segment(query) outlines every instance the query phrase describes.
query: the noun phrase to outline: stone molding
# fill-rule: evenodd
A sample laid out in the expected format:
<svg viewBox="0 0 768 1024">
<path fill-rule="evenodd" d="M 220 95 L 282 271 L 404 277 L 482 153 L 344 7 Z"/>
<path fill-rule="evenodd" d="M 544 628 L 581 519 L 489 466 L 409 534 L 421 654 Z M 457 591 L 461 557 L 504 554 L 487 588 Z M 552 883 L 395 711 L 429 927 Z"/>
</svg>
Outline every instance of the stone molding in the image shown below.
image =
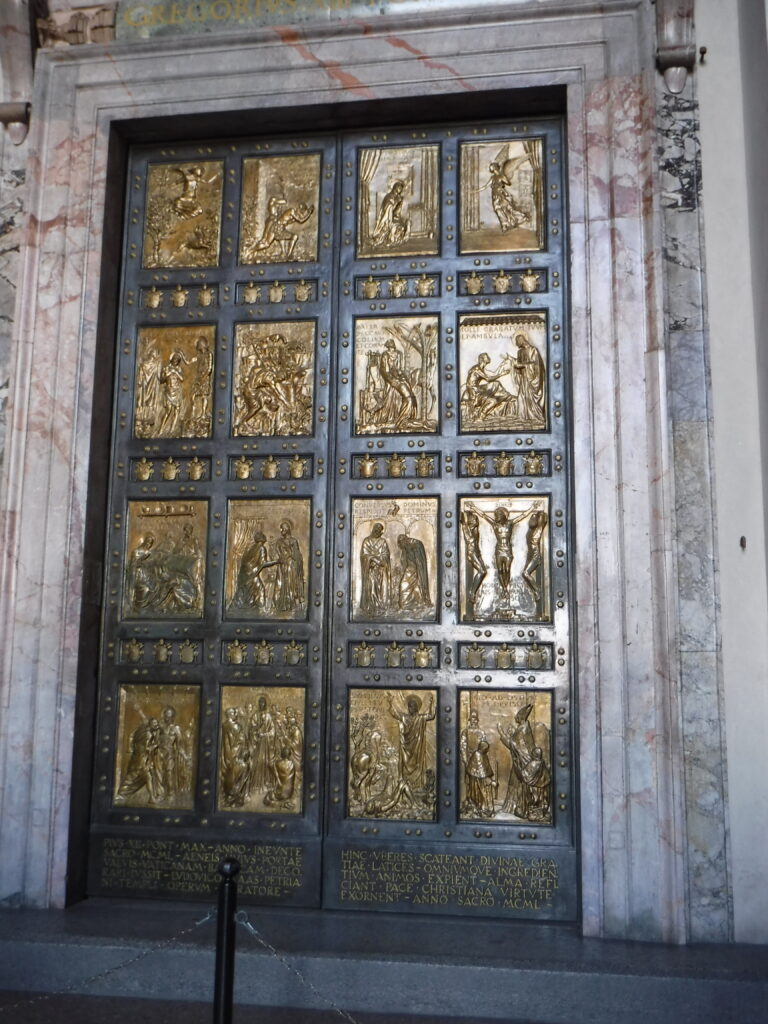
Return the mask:
<svg viewBox="0 0 768 1024">
<path fill-rule="evenodd" d="M 28 231 L 23 260 L 2 528 L 0 591 L 3 671 L 0 689 L 0 811 L 6 823 L 0 842 L 0 897 L 35 906 L 64 905 L 86 501 L 108 139 L 113 121 L 319 104 L 457 94 L 476 95 L 481 118 L 483 91 L 554 86 L 567 87 L 572 270 L 571 279 L 580 741 L 583 929 L 587 935 L 681 942 L 687 938 L 685 824 L 675 586 L 674 497 L 664 338 L 659 209 L 655 193 L 653 27 L 646 3 L 558 5 L 494 4 L 471 22 L 444 14 L 419 19 L 384 16 L 372 22 L 298 30 L 264 29 L 225 40 L 210 38 L 49 50 L 39 55 L 32 124 Z"/>
</svg>

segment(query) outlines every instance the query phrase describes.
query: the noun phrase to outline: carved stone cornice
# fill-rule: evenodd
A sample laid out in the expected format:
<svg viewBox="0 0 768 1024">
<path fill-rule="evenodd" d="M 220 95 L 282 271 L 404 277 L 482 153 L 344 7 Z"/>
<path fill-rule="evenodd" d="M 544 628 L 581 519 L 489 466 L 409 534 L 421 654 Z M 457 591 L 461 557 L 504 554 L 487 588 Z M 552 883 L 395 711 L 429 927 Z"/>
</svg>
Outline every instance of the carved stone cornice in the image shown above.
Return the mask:
<svg viewBox="0 0 768 1024">
<path fill-rule="evenodd" d="M 657 56 L 657 66 L 662 73 L 668 90 L 674 94 L 680 93 L 685 86 L 688 72 L 693 69 L 695 62 L 694 23 L 694 0 L 656 0 Z"/>
</svg>

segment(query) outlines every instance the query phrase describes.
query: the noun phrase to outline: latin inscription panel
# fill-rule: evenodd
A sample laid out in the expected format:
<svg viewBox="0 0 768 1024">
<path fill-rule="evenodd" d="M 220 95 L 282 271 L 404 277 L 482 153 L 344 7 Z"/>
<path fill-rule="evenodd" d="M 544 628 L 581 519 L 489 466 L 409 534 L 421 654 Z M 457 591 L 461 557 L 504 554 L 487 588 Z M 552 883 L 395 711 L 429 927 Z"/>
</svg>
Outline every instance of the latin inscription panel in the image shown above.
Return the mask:
<svg viewBox="0 0 768 1024">
<path fill-rule="evenodd" d="M 95 894 L 110 896 L 145 896 L 193 899 L 210 898 L 216 894 L 220 880 L 217 869 L 223 858 L 234 857 L 240 862 L 241 871 L 237 881 L 239 901 L 275 905 L 312 905 L 317 885 L 317 853 L 312 843 L 277 844 L 254 841 L 217 841 L 182 838 L 151 838 L 113 834 L 95 836 L 92 841 L 90 890 Z"/>
<path fill-rule="evenodd" d="M 333 847 L 331 855 L 334 886 L 328 897 L 336 908 L 440 913 L 451 914 L 567 920 L 576 917 L 575 878 L 575 857 L 572 852 L 553 848 L 511 852 L 495 845 L 482 848 L 430 844 L 429 850 L 415 847 L 350 843 Z"/>
</svg>

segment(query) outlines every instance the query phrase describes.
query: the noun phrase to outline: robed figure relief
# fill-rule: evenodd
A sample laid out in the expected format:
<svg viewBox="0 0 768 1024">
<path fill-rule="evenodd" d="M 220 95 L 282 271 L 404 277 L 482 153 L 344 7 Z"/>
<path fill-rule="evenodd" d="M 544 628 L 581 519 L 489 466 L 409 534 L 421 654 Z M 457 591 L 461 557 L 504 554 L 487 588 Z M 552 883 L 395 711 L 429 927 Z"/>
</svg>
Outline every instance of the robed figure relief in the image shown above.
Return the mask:
<svg viewBox="0 0 768 1024">
<path fill-rule="evenodd" d="M 433 255 L 439 252 L 438 187 L 439 146 L 427 145 L 404 148 L 372 148 L 359 150 L 358 173 L 358 224 L 357 257 Z"/>
<path fill-rule="evenodd" d="M 235 335 L 234 385 L 233 390 L 232 432 L 236 436 L 308 436 L 312 430 L 314 373 L 315 321 L 298 321 L 255 324 L 237 324 Z"/>
<path fill-rule="evenodd" d="M 487 820 L 549 824 L 552 820 L 551 694 L 547 692 L 493 691 L 463 691 L 460 698 L 460 820 Z"/>
<path fill-rule="evenodd" d="M 362 434 L 436 433 L 438 427 L 438 317 L 405 317 L 401 318 L 366 318 L 355 320 L 355 433 Z"/>
<path fill-rule="evenodd" d="M 219 758 L 218 804 L 222 809 L 274 814 L 301 814 L 303 801 L 304 743 L 304 720 L 305 694 L 302 688 L 281 686 L 265 688 L 226 686 L 222 688 L 222 707 Z"/>
<path fill-rule="evenodd" d="M 532 314 L 506 314 L 501 316 L 468 315 L 461 317 L 459 331 L 461 368 L 461 430 L 465 432 L 543 430 L 547 424 L 547 409 L 546 324 L 543 316 Z"/>
<path fill-rule="evenodd" d="M 202 615 L 207 524 L 207 502 L 199 501 L 179 502 L 133 502 L 128 504 L 127 557 L 124 579 L 123 615 L 130 618 L 196 618 Z"/>
<path fill-rule="evenodd" d="M 137 438 L 166 438 L 209 437 L 211 433 L 211 413 L 215 336 L 215 328 L 209 325 L 198 327 L 157 327 L 140 329 L 137 348 L 134 418 L 134 433 Z"/>
<path fill-rule="evenodd" d="M 461 145 L 461 218 L 460 251 L 465 253 L 478 252 L 507 252 L 539 249 L 543 247 L 543 194 L 542 147 L 540 139 L 508 140 L 466 143 Z"/>
<path fill-rule="evenodd" d="M 279 500 L 281 499 L 231 500 L 229 508 L 225 593 L 227 613 L 229 618 L 283 619 L 305 619 L 308 606 L 308 560 L 310 505 L 309 499 Z"/>
<path fill-rule="evenodd" d="M 434 820 L 436 796 L 436 720 L 437 704 L 435 690 L 424 691 L 352 689 L 350 695 L 348 789 L 349 816 L 400 819 Z"/>
<path fill-rule="evenodd" d="M 243 178 L 240 262 L 245 264 L 306 262 L 316 260 L 318 252 L 318 212 L 321 157 L 318 153 L 299 155 L 280 155 L 245 159 L 243 166 Z"/>
<path fill-rule="evenodd" d="M 410 499 L 403 498 L 398 501 L 385 501 L 381 499 L 357 499 L 353 501 L 353 541 L 357 554 L 353 567 L 353 618 L 361 620 L 433 621 L 436 613 L 436 526 L 437 500 L 432 498 Z"/>
<path fill-rule="evenodd" d="M 544 498 L 511 497 L 462 499 L 460 508 L 461 542 L 461 588 L 463 621 L 519 621 L 548 619 L 550 615 L 549 576 L 549 527 L 548 500 Z"/>
<path fill-rule="evenodd" d="M 193 788 L 197 755 L 199 716 L 199 688 L 190 686 L 126 685 L 120 687 L 117 751 L 115 773 L 114 803 L 119 806 L 189 809 L 194 805 Z"/>
<path fill-rule="evenodd" d="M 150 164 L 147 175 L 147 199 L 144 226 L 143 253 L 143 266 L 149 268 L 218 266 L 223 182 L 223 164 L 219 160 L 186 164 L 174 163 Z"/>
</svg>

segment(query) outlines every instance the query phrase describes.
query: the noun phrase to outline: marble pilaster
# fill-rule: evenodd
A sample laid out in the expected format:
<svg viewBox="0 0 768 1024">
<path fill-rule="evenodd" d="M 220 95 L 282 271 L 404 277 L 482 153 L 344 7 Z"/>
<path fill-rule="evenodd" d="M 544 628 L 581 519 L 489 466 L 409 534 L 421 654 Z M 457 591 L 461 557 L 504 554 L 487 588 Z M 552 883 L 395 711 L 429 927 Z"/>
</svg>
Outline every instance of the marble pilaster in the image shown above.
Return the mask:
<svg viewBox="0 0 768 1024">
<path fill-rule="evenodd" d="M 701 182 L 697 108 L 694 83 L 690 80 L 684 92 L 677 97 L 661 91 L 657 111 L 659 165 L 663 218 L 665 335 L 669 356 L 668 388 L 674 455 L 678 636 L 686 814 L 688 927 L 691 940 L 727 941 L 731 936 L 731 906 L 727 856 L 726 771 L 722 685 L 719 644 L 712 471 L 712 435 L 709 351 L 703 295 L 704 244 L 700 207 Z"/>
</svg>

